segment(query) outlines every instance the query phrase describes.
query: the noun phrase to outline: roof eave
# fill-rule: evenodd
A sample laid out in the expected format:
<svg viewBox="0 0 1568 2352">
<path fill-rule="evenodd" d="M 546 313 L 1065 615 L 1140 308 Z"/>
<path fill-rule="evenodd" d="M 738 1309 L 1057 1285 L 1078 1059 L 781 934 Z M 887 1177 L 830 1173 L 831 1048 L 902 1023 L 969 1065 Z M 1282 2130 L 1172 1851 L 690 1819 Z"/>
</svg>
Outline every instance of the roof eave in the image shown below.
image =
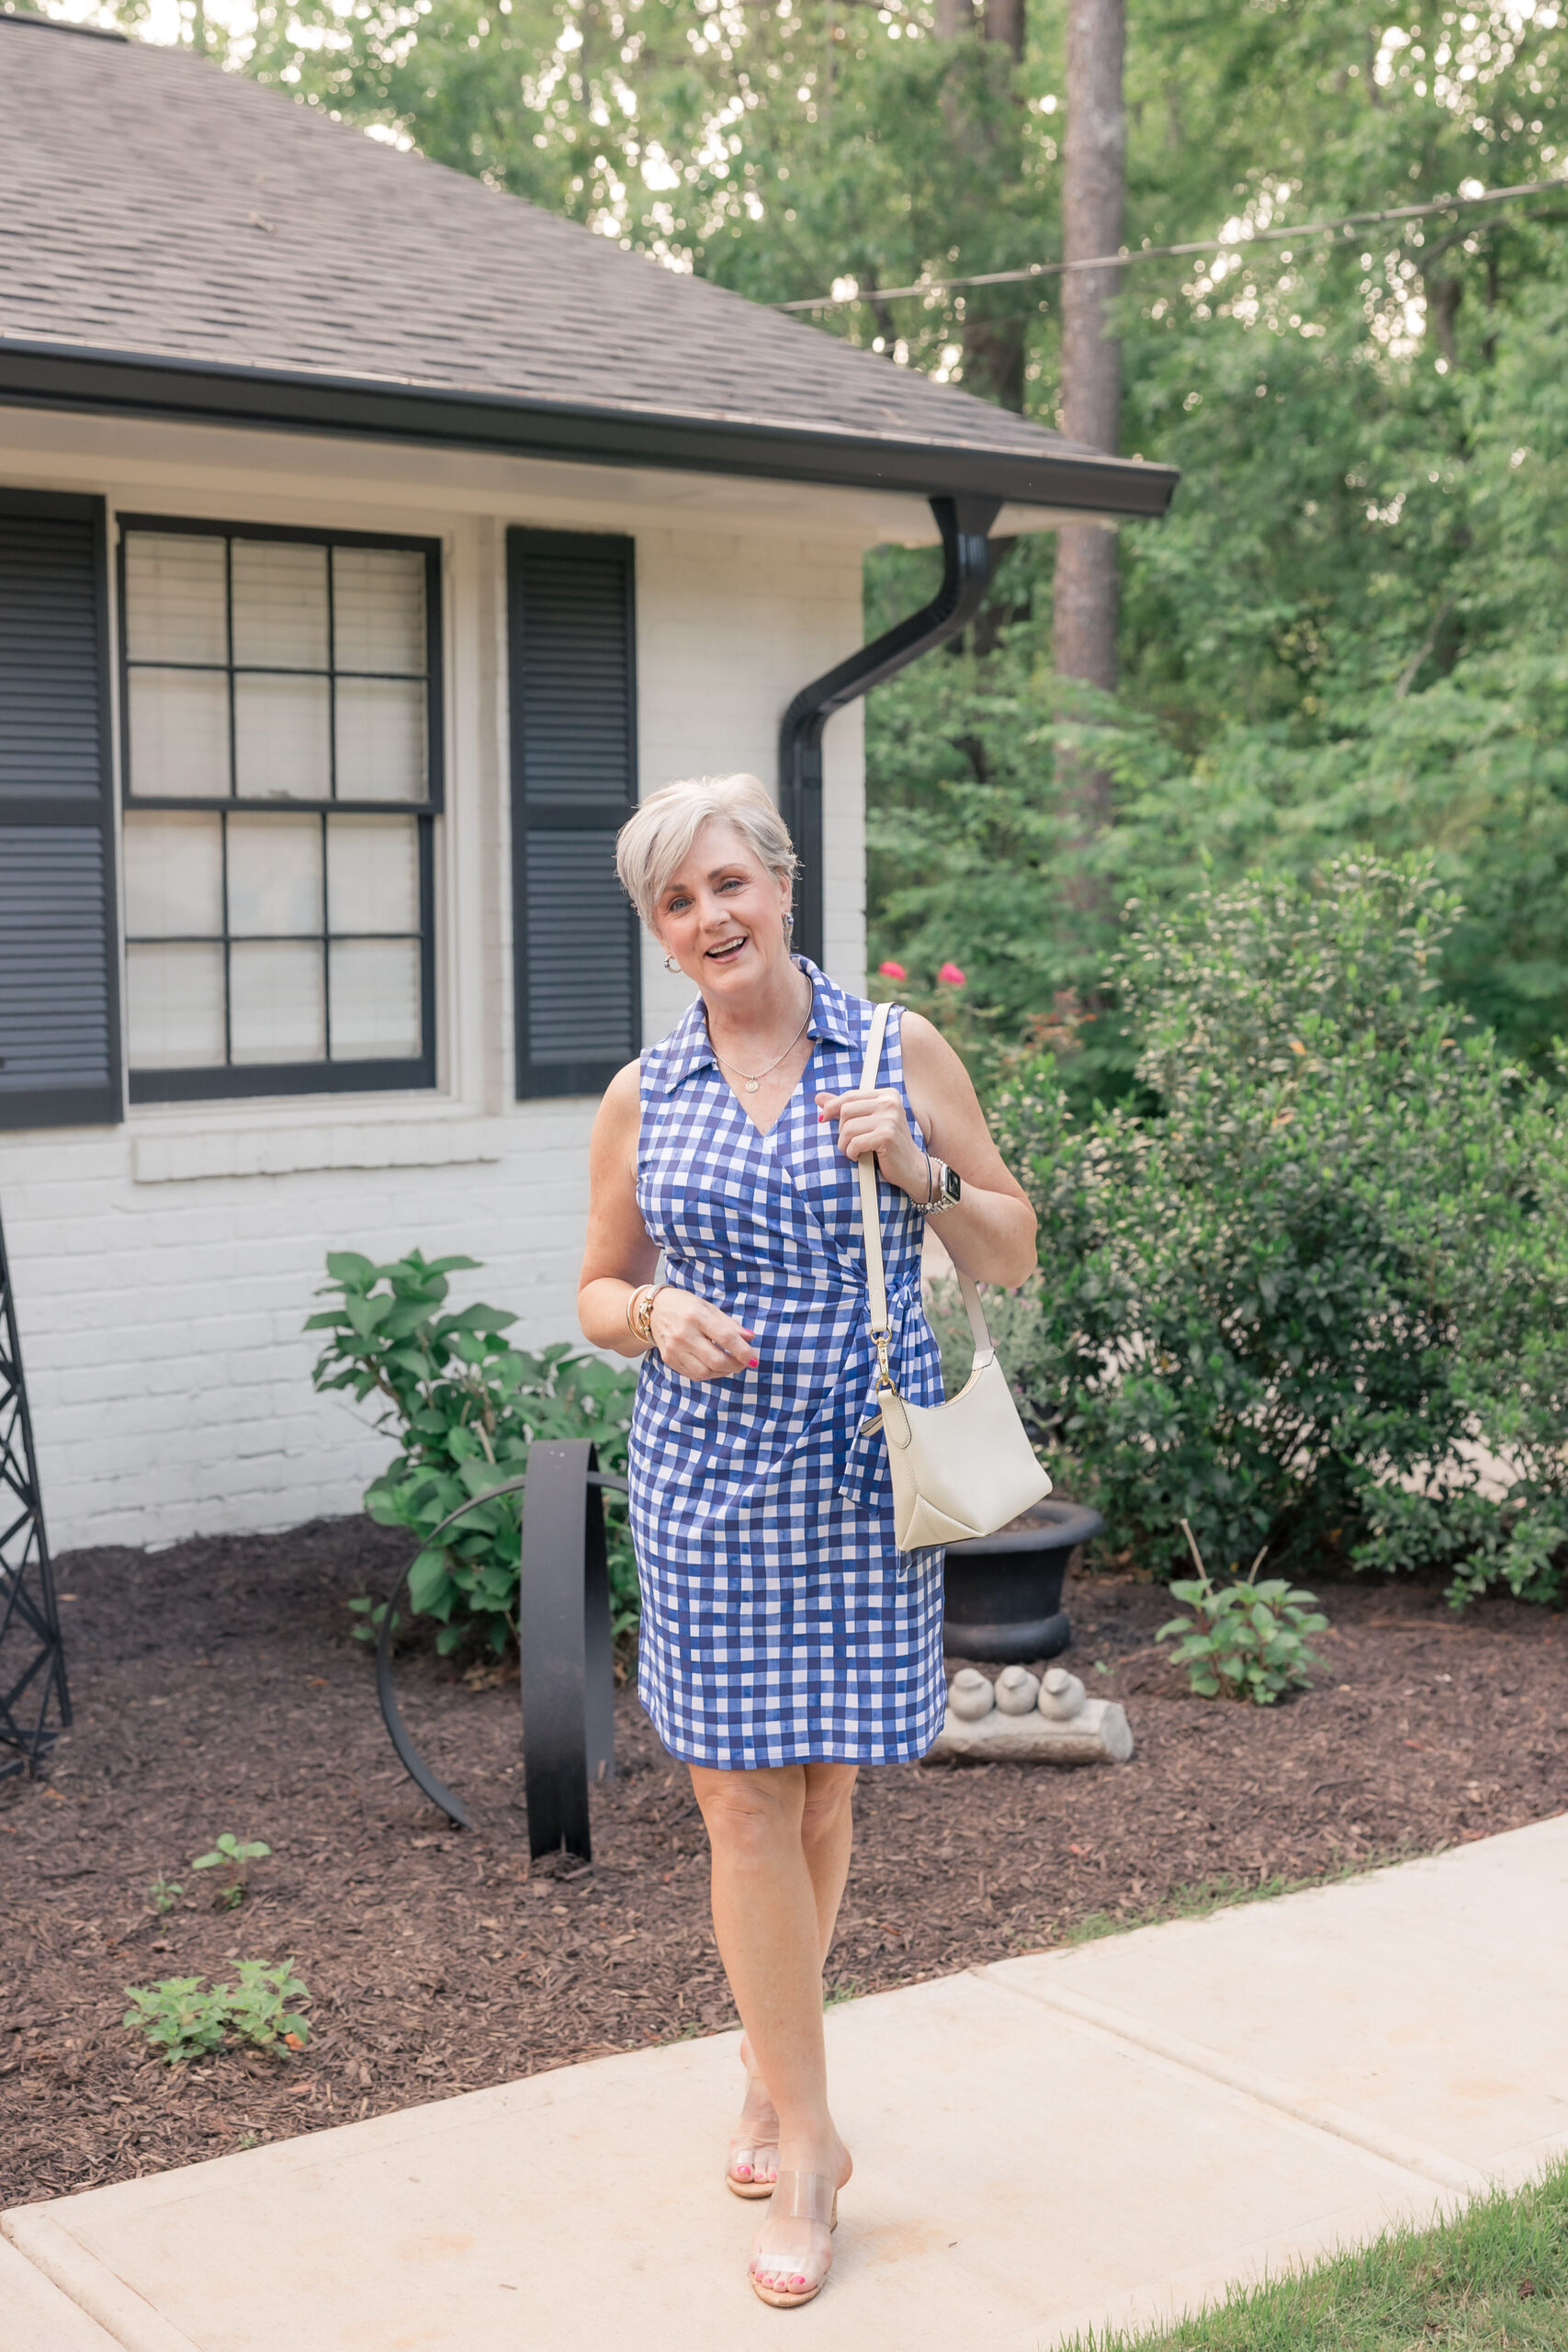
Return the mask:
<svg viewBox="0 0 1568 2352">
<path fill-rule="evenodd" d="M 604 464 L 642 466 L 929 495 L 966 492 L 1115 520 L 1164 514 L 1179 477 L 1172 468 L 1074 451 L 1027 454 L 970 447 L 538 401 L 488 391 L 222 364 L 0 337 L 0 402 L 305 433 L 330 433 Z"/>
</svg>

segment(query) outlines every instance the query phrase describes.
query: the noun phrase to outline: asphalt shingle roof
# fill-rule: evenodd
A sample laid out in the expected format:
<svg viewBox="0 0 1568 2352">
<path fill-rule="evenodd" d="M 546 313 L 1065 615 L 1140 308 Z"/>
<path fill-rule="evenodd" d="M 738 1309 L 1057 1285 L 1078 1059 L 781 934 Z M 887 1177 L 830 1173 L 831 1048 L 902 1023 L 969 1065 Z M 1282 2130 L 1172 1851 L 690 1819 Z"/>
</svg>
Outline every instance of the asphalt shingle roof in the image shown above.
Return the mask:
<svg viewBox="0 0 1568 2352">
<path fill-rule="evenodd" d="M 436 437 L 800 478 L 981 492 L 1109 512 L 1159 513 L 1175 480 L 1165 469 L 1098 458 L 1018 417 L 697 278 L 680 276 L 576 225 L 175 49 L 80 36 L 0 15 L 0 394 Z"/>
</svg>

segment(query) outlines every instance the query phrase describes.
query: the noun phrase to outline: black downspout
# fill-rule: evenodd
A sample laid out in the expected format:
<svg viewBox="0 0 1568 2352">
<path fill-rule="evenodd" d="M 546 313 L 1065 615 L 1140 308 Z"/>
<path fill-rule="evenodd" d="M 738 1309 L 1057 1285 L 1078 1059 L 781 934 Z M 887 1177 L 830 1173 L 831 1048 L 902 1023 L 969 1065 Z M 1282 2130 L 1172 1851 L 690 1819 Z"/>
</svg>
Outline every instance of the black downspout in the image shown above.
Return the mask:
<svg viewBox="0 0 1568 2352">
<path fill-rule="evenodd" d="M 961 631 L 975 616 L 988 585 L 991 559 L 987 537 L 1002 503 L 993 497 L 933 496 L 930 503 L 942 535 L 945 564 L 940 590 L 931 603 L 797 693 L 784 716 L 780 738 L 780 805 L 802 865 L 795 896 L 795 944 L 820 965 L 823 955 L 823 733 L 829 716 Z"/>
</svg>

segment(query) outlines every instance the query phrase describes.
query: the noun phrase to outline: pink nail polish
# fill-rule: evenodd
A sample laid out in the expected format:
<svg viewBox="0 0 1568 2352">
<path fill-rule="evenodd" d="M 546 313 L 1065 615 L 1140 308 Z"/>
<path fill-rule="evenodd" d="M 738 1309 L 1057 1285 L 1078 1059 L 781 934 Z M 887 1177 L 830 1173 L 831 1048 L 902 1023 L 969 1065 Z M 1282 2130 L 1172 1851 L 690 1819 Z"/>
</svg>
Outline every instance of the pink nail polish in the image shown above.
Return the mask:
<svg viewBox="0 0 1568 2352">
<path fill-rule="evenodd" d="M 760 1363 L 760 1358 L 754 1356 L 749 1360 L 750 1368 L 756 1368 Z"/>
</svg>

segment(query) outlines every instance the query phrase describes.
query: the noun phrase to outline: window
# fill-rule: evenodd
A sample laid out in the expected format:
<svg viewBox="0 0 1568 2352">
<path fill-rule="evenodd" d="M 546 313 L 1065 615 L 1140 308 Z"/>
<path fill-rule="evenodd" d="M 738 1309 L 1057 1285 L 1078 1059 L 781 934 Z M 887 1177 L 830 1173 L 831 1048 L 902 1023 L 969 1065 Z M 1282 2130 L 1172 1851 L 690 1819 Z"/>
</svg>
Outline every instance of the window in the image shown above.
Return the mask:
<svg viewBox="0 0 1568 2352">
<path fill-rule="evenodd" d="M 431 542 L 125 518 L 121 540 L 126 782 L 124 865 L 130 1087 L 132 1102 L 433 1084 L 433 822 L 439 803 L 438 552 Z"/>
</svg>

